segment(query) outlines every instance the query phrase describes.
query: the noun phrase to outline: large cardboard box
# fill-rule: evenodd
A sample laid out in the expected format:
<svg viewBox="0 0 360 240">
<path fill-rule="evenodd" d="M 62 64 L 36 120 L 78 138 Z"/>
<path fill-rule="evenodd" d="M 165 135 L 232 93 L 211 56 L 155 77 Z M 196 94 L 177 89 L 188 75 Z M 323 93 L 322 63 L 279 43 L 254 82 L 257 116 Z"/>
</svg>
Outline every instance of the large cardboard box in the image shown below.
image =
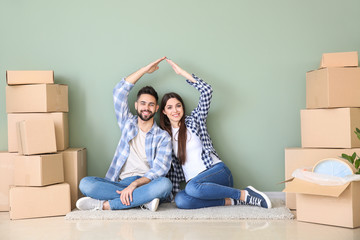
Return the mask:
<svg viewBox="0 0 360 240">
<path fill-rule="evenodd" d="M 70 188 L 68 183 L 63 183 L 42 187 L 10 187 L 10 219 L 20 219 L 33 218 L 55 216 L 65 215 L 71 211 L 70 206 Z"/>
<path fill-rule="evenodd" d="M 14 158 L 14 185 L 19 186 L 42 186 L 64 182 L 64 170 L 63 157 L 61 153 L 55 154 L 38 155 L 28 156 L 23 156 L 19 155 Z"/>
<path fill-rule="evenodd" d="M 304 169 L 312 168 L 317 162 L 323 159 L 330 158 L 335 158 L 339 157 L 343 154 L 352 155 L 355 151 L 360 157 L 360 148 L 346 149 L 334 149 L 336 148 L 331 149 L 311 148 L 285 148 L 285 179 L 290 179 L 294 171 L 299 168 Z M 296 209 L 296 197 L 295 193 L 286 193 L 286 206 L 291 209 Z"/>
<path fill-rule="evenodd" d="M 360 147 L 360 141 L 354 132 L 356 128 L 360 128 L 360 108 L 337 108 L 335 109 L 309 109 L 301 110 L 301 137 L 302 147 L 323 148 L 353 148 Z"/>
<path fill-rule="evenodd" d="M 26 112 L 68 112 L 68 85 L 50 84 L 34 84 L 32 85 L 28 85 L 6 86 L 6 109 L 7 113 Z"/>
<path fill-rule="evenodd" d="M 333 67 L 357 67 L 358 65 L 358 54 L 357 50 L 352 52 L 345 52 L 329 53 L 325 53 L 322 55 L 322 59 L 320 64 L 320 68 Z"/>
<path fill-rule="evenodd" d="M 353 182 L 338 186 L 325 186 L 301 180 L 296 178 L 288 184 L 284 190 L 286 192 L 296 193 L 297 209 L 297 220 L 301 221 L 324 224 L 352 228 L 360 227 L 360 181 L 356 182 Z"/>
<path fill-rule="evenodd" d="M 325 108 L 348 107 L 360 107 L 360 98 L 357 97 L 360 91 L 360 68 L 356 67 L 348 67 L 346 68 L 325 68 L 308 72 L 306 74 L 306 108 Z"/>
<path fill-rule="evenodd" d="M 8 71 L 10 70 L 6 71 L 6 76 L 7 84 L 10 85 L 33 84 L 38 84 L 47 83 L 49 84 L 54 83 L 54 71 Z"/>
<path fill-rule="evenodd" d="M 28 155 L 40 154 L 49 153 L 54 153 L 57 151 L 56 144 L 55 130 L 54 121 L 51 119 L 33 119 L 29 120 L 21 121 L 16 123 L 17 132 L 17 136 L 18 150 L 19 154 Z"/>
<path fill-rule="evenodd" d="M 60 151 L 67 149 L 69 146 L 69 140 L 68 117 L 68 113 L 58 112 L 53 113 L 20 113 L 8 114 L 8 152 L 18 152 L 17 138 L 16 127 L 16 123 L 22 121 L 31 120 L 52 119 L 54 123 L 55 127 L 56 145 L 57 150 Z"/>
<path fill-rule="evenodd" d="M 14 158 L 18 155 L 14 153 L 4 152 L 0 152 L 0 211 L 9 211 L 9 190 L 11 185 L 13 185 L 14 162 Z"/>
<path fill-rule="evenodd" d="M 86 148 L 70 148 L 62 152 L 63 156 L 64 168 L 64 175 L 65 181 L 70 185 L 71 195 L 71 207 L 73 210 L 76 206 L 76 202 L 82 195 L 79 189 L 79 184 L 81 179 L 87 176 L 87 167 L 86 152 Z"/>
</svg>

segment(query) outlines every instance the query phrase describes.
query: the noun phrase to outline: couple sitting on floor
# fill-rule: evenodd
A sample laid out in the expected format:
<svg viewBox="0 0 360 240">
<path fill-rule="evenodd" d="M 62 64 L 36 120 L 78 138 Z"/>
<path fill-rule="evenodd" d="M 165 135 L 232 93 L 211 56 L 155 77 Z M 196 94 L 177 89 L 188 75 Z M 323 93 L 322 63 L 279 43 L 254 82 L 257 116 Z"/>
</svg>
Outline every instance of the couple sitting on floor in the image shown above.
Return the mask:
<svg viewBox="0 0 360 240">
<path fill-rule="evenodd" d="M 212 96 L 212 90 L 211 86 L 195 75 L 191 75 L 169 59 L 163 57 L 142 68 L 120 81 L 115 87 L 113 91 L 114 106 L 117 119 L 122 134 L 113 159 L 105 178 L 93 177 L 86 177 L 81 180 L 79 188 L 86 197 L 79 199 L 76 204 L 77 208 L 81 210 L 116 210 L 140 207 L 156 211 L 159 203 L 174 200 L 178 208 L 191 209 L 216 206 L 241 205 L 251 205 L 266 208 L 271 208 L 271 201 L 265 194 L 250 186 L 242 190 L 233 188 L 233 178 L 231 172 L 221 160 L 215 150 L 207 130 L 206 122 Z M 158 65 L 163 60 L 167 61 L 176 73 L 184 77 L 190 85 L 196 88 L 201 93 L 198 105 L 189 116 L 185 116 L 185 107 L 183 101 L 179 95 L 173 92 L 165 94 L 162 99 L 160 107 L 160 128 L 156 123 L 153 117 L 158 110 L 158 95 L 152 87 L 147 86 L 139 90 L 135 104 L 137 116 L 133 115 L 129 110 L 128 103 L 128 95 L 133 86 L 144 74 L 153 72 L 159 69 Z M 182 180 L 187 182 L 185 190 L 180 191 L 179 184 Z"/>
</svg>

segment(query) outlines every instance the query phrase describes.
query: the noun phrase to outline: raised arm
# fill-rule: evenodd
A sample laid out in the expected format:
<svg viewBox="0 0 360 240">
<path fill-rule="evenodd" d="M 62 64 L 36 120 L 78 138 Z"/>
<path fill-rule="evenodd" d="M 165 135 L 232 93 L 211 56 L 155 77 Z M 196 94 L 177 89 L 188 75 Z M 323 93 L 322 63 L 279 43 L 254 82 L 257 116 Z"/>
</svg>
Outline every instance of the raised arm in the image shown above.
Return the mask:
<svg viewBox="0 0 360 240">
<path fill-rule="evenodd" d="M 210 106 L 212 95 L 212 87 L 201 79 L 195 76 L 190 74 L 184 70 L 171 60 L 166 58 L 166 61 L 171 65 L 175 72 L 175 73 L 180 75 L 186 78 L 189 84 L 196 88 L 200 93 L 200 96 L 198 106 L 192 111 L 191 115 L 200 121 L 202 121 L 206 122 L 206 120 Z"/>
</svg>

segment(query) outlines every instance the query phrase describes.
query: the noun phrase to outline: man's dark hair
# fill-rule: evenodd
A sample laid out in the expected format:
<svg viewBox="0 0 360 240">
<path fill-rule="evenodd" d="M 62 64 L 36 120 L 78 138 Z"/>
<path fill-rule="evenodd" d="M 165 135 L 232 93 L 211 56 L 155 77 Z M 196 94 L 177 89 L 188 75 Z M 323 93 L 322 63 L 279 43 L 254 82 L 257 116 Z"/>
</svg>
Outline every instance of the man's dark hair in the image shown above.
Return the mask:
<svg viewBox="0 0 360 240">
<path fill-rule="evenodd" d="M 156 100 L 157 103 L 158 101 L 158 95 L 154 88 L 150 86 L 146 86 L 142 88 L 138 91 L 137 97 L 137 101 L 139 99 L 140 95 L 144 94 L 148 94 L 153 96 Z"/>
</svg>

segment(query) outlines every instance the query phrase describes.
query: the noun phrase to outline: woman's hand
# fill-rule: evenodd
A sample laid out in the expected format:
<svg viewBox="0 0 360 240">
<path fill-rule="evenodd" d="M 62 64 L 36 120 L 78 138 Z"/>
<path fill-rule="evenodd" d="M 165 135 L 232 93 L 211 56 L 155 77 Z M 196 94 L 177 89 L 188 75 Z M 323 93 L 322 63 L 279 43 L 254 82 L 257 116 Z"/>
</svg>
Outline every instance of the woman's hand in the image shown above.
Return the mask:
<svg viewBox="0 0 360 240">
<path fill-rule="evenodd" d="M 171 60 L 170 59 L 166 58 L 166 60 L 171 66 L 175 72 L 176 74 L 180 75 L 193 82 L 197 82 L 196 81 L 191 74 L 190 74 L 181 68 L 175 63 Z"/>
</svg>

